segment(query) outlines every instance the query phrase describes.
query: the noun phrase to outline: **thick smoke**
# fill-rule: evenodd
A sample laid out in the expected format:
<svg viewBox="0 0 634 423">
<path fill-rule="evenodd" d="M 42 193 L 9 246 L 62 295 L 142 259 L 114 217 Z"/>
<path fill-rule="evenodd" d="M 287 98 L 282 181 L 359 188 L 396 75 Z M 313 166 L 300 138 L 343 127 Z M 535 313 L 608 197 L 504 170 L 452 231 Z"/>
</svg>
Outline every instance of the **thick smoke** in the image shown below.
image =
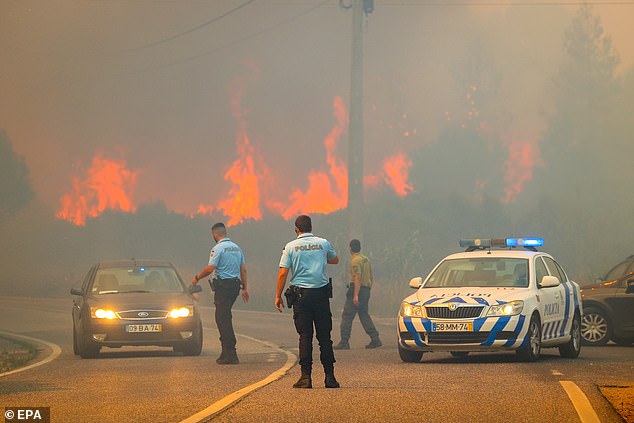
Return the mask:
<svg viewBox="0 0 634 423">
<path fill-rule="evenodd" d="M 233 237 L 242 243 L 257 277 L 253 288 L 268 307 L 280 248 L 293 234 L 288 220 L 300 212 L 316 213 L 316 231 L 332 239 L 345 258 L 346 133 L 350 75 L 350 16 L 333 2 L 323 5 L 257 2 L 209 26 L 186 32 L 231 8 L 230 2 L 214 2 L 183 8 L 172 2 L 79 2 L 66 5 L 3 3 L 1 17 L 0 60 L 3 64 L 0 111 L 2 161 L 17 165 L 17 177 L 3 196 L 2 244 L 4 273 L 0 293 L 63 295 L 92 261 L 127 256 L 173 259 L 186 272 L 203 264 L 209 245 L 208 229 L 213 221 L 228 221 Z M 631 24 L 634 7 L 622 4 L 593 9 L 567 6 L 427 6 L 378 1 L 364 29 L 365 170 L 364 249 L 373 259 L 386 301 L 385 313 L 391 315 L 409 277 L 428 272 L 439 258 L 456 249 L 458 238 L 472 236 L 543 235 L 547 247 L 578 282 L 587 282 L 632 251 L 629 234 L 634 203 L 631 194 L 634 121 L 634 59 Z M 336 277 L 345 283 L 345 266 L 339 266 Z M 37 199 L 29 203 L 31 188 Z M 336 205 L 323 206 L 330 197 Z M 103 196 L 104 190 L 120 194 Z"/>
</svg>

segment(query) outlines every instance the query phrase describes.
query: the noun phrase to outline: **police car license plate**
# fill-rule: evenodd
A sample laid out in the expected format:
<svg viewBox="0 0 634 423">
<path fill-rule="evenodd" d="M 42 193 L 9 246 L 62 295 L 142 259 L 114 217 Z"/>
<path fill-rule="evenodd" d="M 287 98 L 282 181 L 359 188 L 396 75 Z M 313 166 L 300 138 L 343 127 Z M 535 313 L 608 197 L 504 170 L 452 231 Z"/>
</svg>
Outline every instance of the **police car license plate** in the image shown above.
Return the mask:
<svg viewBox="0 0 634 423">
<path fill-rule="evenodd" d="M 162 324 L 130 324 L 126 326 L 126 332 L 131 333 L 135 333 L 156 332 L 162 332 Z"/>
<path fill-rule="evenodd" d="M 473 331 L 473 322 L 433 322 L 432 325 L 432 332 L 449 332 L 458 331 L 462 332 L 467 330 L 468 332 Z"/>
</svg>

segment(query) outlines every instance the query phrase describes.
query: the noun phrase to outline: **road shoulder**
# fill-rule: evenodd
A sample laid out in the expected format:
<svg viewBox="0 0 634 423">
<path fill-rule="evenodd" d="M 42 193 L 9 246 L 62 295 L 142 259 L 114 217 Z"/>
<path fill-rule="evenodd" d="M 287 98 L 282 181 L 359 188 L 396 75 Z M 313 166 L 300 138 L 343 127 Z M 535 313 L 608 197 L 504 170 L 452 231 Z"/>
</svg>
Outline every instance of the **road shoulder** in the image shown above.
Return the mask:
<svg viewBox="0 0 634 423">
<path fill-rule="evenodd" d="M 599 385 L 598 388 L 601 393 L 610 403 L 613 407 L 621 416 L 625 422 L 634 423 L 634 383 L 631 382 L 627 383 L 622 383 L 606 385 Z"/>
</svg>

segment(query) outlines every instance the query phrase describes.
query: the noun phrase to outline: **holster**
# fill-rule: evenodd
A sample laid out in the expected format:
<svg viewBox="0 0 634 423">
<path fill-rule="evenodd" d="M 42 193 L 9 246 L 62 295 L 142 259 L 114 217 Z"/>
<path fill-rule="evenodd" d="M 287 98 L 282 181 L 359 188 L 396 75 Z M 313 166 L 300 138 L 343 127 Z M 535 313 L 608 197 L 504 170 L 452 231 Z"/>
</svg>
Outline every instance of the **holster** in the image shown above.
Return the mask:
<svg viewBox="0 0 634 423">
<path fill-rule="evenodd" d="M 298 302 L 298 293 L 296 288 L 292 285 L 291 285 L 285 290 L 284 295 L 286 299 L 286 304 L 288 308 L 290 308 L 295 304 Z"/>
</svg>

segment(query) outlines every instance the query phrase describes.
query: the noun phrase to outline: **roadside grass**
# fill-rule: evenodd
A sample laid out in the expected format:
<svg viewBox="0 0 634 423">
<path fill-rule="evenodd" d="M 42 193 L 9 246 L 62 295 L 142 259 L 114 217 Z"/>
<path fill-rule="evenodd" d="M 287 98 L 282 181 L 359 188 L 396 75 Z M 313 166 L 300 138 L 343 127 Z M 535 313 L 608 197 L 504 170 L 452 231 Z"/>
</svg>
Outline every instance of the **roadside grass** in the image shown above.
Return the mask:
<svg viewBox="0 0 634 423">
<path fill-rule="evenodd" d="M 634 423 L 634 385 L 630 384 L 625 384 L 621 385 L 600 385 L 599 390 L 603 395 L 612 405 L 615 409 L 627 423 Z"/>
<path fill-rule="evenodd" d="M 36 347 L 26 342 L 19 340 L 3 336 L 0 336 L 0 373 L 7 372 L 26 365 L 30 361 L 35 358 L 38 352 Z"/>
</svg>

